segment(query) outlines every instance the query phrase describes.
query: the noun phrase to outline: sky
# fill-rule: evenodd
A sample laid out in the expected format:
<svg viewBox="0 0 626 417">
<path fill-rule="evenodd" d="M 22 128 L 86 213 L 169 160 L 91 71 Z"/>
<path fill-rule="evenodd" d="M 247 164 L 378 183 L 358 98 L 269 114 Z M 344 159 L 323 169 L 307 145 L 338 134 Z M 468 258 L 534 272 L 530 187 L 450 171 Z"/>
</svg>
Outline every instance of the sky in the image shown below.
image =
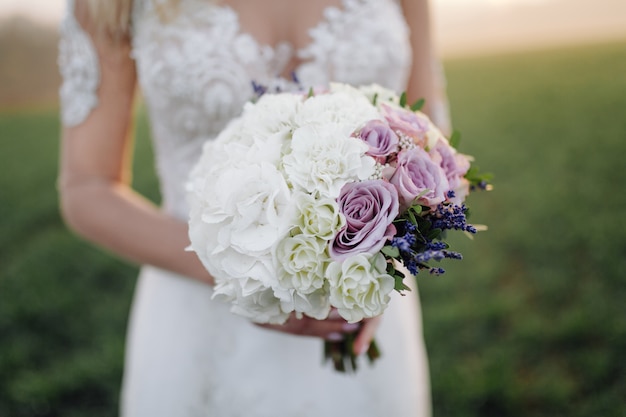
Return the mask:
<svg viewBox="0 0 626 417">
<path fill-rule="evenodd" d="M 0 15 L 8 15 L 14 13 L 24 14 L 40 20 L 51 22 L 57 21 L 60 17 L 64 6 L 65 0 L 0 0 Z M 508 7 L 513 4 L 520 3 L 544 3 L 552 0 L 434 0 L 433 3 L 436 8 L 443 9 L 444 11 L 448 8 L 473 4 L 482 4 L 491 7 L 497 8 Z"/>
<path fill-rule="evenodd" d="M 577 43 L 603 39 L 626 38 L 626 0 L 431 0 L 436 42 L 441 53 L 451 55 L 493 50 L 516 49 L 567 43 Z M 59 20 L 64 10 L 65 0 L 0 0 L 0 17 L 16 14 L 22 14 L 37 20 L 53 24 Z"/>
</svg>

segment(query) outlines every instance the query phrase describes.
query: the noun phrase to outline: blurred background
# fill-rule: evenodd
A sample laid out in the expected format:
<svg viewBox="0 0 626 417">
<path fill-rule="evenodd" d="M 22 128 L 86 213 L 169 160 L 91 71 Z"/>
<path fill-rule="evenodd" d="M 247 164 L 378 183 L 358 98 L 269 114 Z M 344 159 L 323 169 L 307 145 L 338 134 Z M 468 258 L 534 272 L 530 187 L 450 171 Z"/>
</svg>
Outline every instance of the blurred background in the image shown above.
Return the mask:
<svg viewBox="0 0 626 417">
<path fill-rule="evenodd" d="M 464 262 L 446 262 L 447 273 L 441 277 L 419 276 L 426 339 L 430 360 L 435 416 L 626 416 L 626 191 L 621 177 L 626 171 L 626 2 L 622 0 L 432 0 L 437 44 L 444 61 L 454 125 L 463 135 L 461 151 L 474 155 L 481 169 L 495 173 L 494 192 L 471 195 L 472 221 L 490 226 L 472 241 L 462 236 L 451 237 L 451 244 L 466 255 Z M 55 187 L 58 145 L 56 27 L 65 7 L 62 0 L 0 0 L 0 305 L 0 416 L 116 416 L 125 329 L 137 268 L 83 242 L 66 231 L 58 215 Z M 134 180 L 136 187 L 154 201 L 159 200 L 145 115 L 139 106 Z"/>
</svg>

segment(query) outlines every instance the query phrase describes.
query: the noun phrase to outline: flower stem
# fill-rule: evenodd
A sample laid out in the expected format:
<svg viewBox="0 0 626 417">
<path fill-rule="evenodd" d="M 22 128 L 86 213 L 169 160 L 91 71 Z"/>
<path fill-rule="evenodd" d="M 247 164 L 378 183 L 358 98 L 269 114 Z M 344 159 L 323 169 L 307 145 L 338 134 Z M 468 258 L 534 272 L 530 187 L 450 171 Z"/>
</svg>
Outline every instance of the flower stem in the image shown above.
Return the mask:
<svg viewBox="0 0 626 417">
<path fill-rule="evenodd" d="M 356 372 L 358 367 L 357 356 L 354 352 L 354 342 L 356 338 L 356 334 L 346 334 L 344 340 L 335 342 L 333 341 L 325 341 L 324 346 L 324 357 L 325 361 L 332 361 L 335 370 L 342 373 L 352 373 Z M 375 340 L 372 341 L 366 353 L 370 363 L 372 364 L 382 355 Z"/>
</svg>

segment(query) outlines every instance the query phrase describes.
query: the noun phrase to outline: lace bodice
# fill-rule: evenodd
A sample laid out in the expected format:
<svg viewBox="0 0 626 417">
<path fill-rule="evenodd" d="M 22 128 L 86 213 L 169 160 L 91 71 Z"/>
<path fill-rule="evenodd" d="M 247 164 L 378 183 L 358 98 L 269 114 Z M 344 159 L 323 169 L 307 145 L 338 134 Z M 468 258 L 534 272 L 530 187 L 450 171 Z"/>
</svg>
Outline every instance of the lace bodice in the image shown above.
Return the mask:
<svg viewBox="0 0 626 417">
<path fill-rule="evenodd" d="M 378 83 L 400 92 L 406 85 L 411 58 L 407 26 L 397 0 L 342 0 L 340 6 L 325 8 L 322 20 L 308 31 L 310 42 L 299 50 L 285 42 L 272 46 L 261 44 L 241 28 L 237 13 L 230 7 L 203 0 L 180 0 L 178 14 L 166 22 L 160 19 L 152 0 L 135 0 L 133 14 L 132 55 L 136 62 L 139 82 L 149 113 L 165 209 L 182 218 L 187 217 L 183 194 L 183 185 L 204 141 L 213 138 L 230 120 L 238 115 L 244 103 L 254 96 L 253 82 L 264 85 L 284 87 L 290 83 L 283 77 L 288 63 L 295 59 L 300 63 L 294 71 L 302 86 L 322 86 L 331 81 L 359 84 Z M 64 81 L 61 91 L 64 124 L 79 124 L 97 104 L 98 62 L 89 39 L 72 16 L 73 1 L 69 1 L 68 12 L 63 24 L 60 63 Z"/>
</svg>

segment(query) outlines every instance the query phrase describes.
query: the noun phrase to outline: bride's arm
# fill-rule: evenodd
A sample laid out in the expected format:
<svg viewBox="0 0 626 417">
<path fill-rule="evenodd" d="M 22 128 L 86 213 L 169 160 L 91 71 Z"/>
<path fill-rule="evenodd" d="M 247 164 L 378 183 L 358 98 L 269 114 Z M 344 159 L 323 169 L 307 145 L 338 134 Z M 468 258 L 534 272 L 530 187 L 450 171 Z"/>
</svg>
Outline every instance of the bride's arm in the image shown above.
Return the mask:
<svg viewBox="0 0 626 417">
<path fill-rule="evenodd" d="M 425 99 L 425 105 L 422 110 L 431 117 L 436 124 L 446 133 L 450 133 L 450 122 L 448 112 L 444 77 L 433 44 L 433 35 L 430 9 L 428 0 L 402 0 L 402 6 L 405 17 L 410 29 L 410 41 L 413 54 L 413 58 L 410 76 L 406 92 L 410 103 L 420 99 Z"/>
<path fill-rule="evenodd" d="M 83 237 L 125 258 L 141 264 L 150 264 L 212 284 L 212 279 L 194 253 L 186 252 L 185 247 L 189 244 L 186 224 L 165 214 L 151 203 L 133 191 L 130 185 L 130 168 L 132 148 L 130 134 L 136 78 L 134 63 L 130 56 L 130 46 L 128 41 L 114 41 L 102 35 L 96 35 L 85 1 L 76 1 L 75 18 L 91 39 L 99 62 L 100 79 L 97 94 L 98 103 L 83 122 L 63 127 L 62 132 L 59 179 L 58 183 L 62 216 L 70 228 Z"/>
</svg>

